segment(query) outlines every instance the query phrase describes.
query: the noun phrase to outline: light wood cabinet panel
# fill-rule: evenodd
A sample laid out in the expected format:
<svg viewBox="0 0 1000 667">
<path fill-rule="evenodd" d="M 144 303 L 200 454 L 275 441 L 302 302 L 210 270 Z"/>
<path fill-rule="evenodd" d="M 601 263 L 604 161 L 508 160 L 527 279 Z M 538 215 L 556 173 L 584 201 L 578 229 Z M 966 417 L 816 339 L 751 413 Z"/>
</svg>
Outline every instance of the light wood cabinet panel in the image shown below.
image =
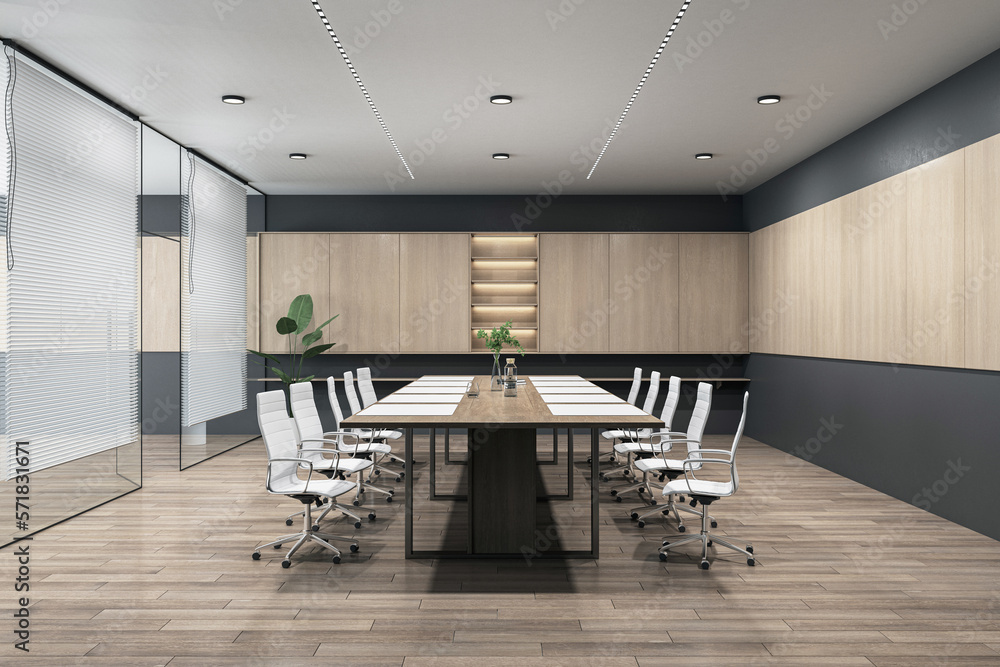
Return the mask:
<svg viewBox="0 0 1000 667">
<path fill-rule="evenodd" d="M 965 246 L 964 229 L 964 153 L 957 151 L 910 171 L 907 187 L 907 252 L 906 329 L 904 338 L 898 341 L 889 360 L 895 363 L 960 367 L 964 365 L 964 301 L 961 297 L 965 274 L 964 261 Z"/>
<path fill-rule="evenodd" d="M 246 344 L 248 349 L 259 350 L 259 277 L 258 236 L 248 236 L 246 240 L 247 258 L 247 340 Z"/>
<path fill-rule="evenodd" d="M 330 234 L 330 278 L 331 314 L 340 314 L 326 329 L 323 342 L 337 342 L 331 353 L 399 352 L 399 321 L 400 259 L 398 234 L 346 234 Z"/>
<path fill-rule="evenodd" d="M 287 338 L 276 333 L 275 324 L 280 317 L 285 315 L 293 298 L 300 294 L 311 294 L 314 304 L 313 325 L 320 324 L 331 316 L 330 308 L 329 233 L 272 233 L 262 235 L 259 240 L 260 292 L 260 345 L 266 353 L 287 353 Z"/>
<path fill-rule="evenodd" d="M 142 236 L 141 241 L 142 311 L 142 352 L 180 352 L 180 244 L 177 240 L 153 236 Z"/>
<path fill-rule="evenodd" d="M 557 353 L 609 352 L 609 234 L 541 234 L 539 240 L 539 348 L 541 352 Z"/>
<path fill-rule="evenodd" d="M 844 341 L 843 358 L 878 362 L 890 362 L 890 356 L 905 337 L 906 325 L 906 174 L 901 174 L 857 191 L 848 196 L 841 232 L 841 241 L 844 252 L 842 295 L 844 306 Z"/>
<path fill-rule="evenodd" d="M 609 238 L 610 255 L 609 264 L 610 281 L 609 290 L 610 307 L 609 350 L 615 352 L 678 352 L 678 273 L 679 269 L 678 246 L 678 234 L 611 234 Z"/>
<path fill-rule="evenodd" d="M 1000 134 L 965 148 L 966 188 L 965 321 L 965 363 L 968 368 L 1000 370 L 1000 266 Z"/>
<path fill-rule="evenodd" d="M 399 242 L 399 351 L 405 353 L 428 352 L 468 352 L 470 342 L 470 238 L 468 234 L 446 233 L 442 234 L 400 234 Z"/>
<path fill-rule="evenodd" d="M 752 233 L 749 238 L 750 284 L 750 319 L 747 338 L 750 352 L 765 353 L 777 353 L 778 347 L 775 342 L 775 320 L 778 314 L 774 308 L 774 302 L 778 289 L 777 261 L 775 245 L 778 225 L 771 225 Z"/>
<path fill-rule="evenodd" d="M 681 234 L 679 240 L 679 348 L 671 348 L 687 353 L 748 353 L 749 277 L 748 236 L 744 234 Z"/>
</svg>

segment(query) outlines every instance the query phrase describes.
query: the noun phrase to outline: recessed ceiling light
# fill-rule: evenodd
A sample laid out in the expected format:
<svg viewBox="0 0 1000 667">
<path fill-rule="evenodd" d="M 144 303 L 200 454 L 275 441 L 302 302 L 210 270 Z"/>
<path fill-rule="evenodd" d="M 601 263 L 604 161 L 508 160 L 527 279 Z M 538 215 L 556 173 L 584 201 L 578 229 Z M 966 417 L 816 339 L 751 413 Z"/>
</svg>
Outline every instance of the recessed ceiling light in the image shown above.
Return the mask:
<svg viewBox="0 0 1000 667">
<path fill-rule="evenodd" d="M 221 97 L 223 103 L 234 105 L 241 105 L 245 103 L 245 98 L 241 96 L 235 95 L 225 95 Z"/>
<path fill-rule="evenodd" d="M 711 153 L 699 153 L 695 155 L 695 159 L 702 160 L 708 160 L 713 158 L 713 154 Z"/>
<path fill-rule="evenodd" d="M 308 156 L 304 153 L 290 153 L 288 158 L 295 160 L 305 160 Z"/>
<path fill-rule="evenodd" d="M 766 105 L 776 104 L 781 101 L 781 97 L 778 95 L 765 95 L 757 98 L 757 104 Z"/>
<path fill-rule="evenodd" d="M 510 155 L 507 153 L 494 153 L 492 156 L 493 159 L 498 160 L 504 160 L 509 159 Z"/>
<path fill-rule="evenodd" d="M 495 95 L 490 97 L 490 102 L 499 105 L 512 104 L 512 97 L 508 95 Z"/>
</svg>

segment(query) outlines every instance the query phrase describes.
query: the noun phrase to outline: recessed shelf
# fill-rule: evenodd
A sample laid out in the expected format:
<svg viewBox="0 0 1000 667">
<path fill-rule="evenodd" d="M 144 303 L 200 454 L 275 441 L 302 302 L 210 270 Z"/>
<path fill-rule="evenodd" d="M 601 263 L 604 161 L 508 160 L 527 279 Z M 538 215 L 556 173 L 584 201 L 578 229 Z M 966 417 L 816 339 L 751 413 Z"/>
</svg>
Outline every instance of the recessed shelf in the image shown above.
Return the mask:
<svg viewBox="0 0 1000 667">
<path fill-rule="evenodd" d="M 537 257 L 511 256 L 472 256 L 472 261 L 499 261 L 506 262 L 510 261 L 531 262 L 538 262 Z"/>
<path fill-rule="evenodd" d="M 523 279 L 519 280 L 492 279 L 474 279 L 470 282 L 474 284 L 536 284 L 538 279 L 530 280 Z"/>
<path fill-rule="evenodd" d="M 485 341 L 475 336 L 479 329 L 489 330 L 511 321 L 511 331 L 527 352 L 538 352 L 538 235 L 475 235 L 471 235 L 471 311 L 472 336 L 471 351 L 486 351 Z"/>
</svg>

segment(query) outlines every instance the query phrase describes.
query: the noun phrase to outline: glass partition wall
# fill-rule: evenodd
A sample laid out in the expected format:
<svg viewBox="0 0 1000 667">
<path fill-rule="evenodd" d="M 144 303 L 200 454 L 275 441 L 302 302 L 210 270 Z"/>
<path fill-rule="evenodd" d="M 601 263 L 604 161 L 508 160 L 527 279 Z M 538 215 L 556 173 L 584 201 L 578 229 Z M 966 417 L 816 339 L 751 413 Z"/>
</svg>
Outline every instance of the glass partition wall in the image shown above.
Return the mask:
<svg viewBox="0 0 1000 667">
<path fill-rule="evenodd" d="M 138 241 L 139 123 L 7 46 L 0 62 L 0 88 L 4 89 L 3 181 L 0 185 L 0 221 L 5 259 L 0 275 L 0 445 L 3 449 L 0 503 L 9 509 L 0 540 L 5 545 L 141 487 L 142 476 L 139 400 L 139 246 Z"/>
</svg>

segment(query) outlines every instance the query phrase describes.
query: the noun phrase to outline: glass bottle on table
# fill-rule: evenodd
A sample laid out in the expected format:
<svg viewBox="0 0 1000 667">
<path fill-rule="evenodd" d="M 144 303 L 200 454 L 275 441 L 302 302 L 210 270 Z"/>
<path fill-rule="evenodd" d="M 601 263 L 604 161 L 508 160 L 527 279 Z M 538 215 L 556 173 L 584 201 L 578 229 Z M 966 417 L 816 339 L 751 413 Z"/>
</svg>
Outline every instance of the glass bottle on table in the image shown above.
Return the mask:
<svg viewBox="0 0 1000 667">
<path fill-rule="evenodd" d="M 503 375 L 504 392 L 504 396 L 515 397 L 517 396 L 517 369 L 514 358 L 507 358 L 507 360 Z"/>
</svg>

